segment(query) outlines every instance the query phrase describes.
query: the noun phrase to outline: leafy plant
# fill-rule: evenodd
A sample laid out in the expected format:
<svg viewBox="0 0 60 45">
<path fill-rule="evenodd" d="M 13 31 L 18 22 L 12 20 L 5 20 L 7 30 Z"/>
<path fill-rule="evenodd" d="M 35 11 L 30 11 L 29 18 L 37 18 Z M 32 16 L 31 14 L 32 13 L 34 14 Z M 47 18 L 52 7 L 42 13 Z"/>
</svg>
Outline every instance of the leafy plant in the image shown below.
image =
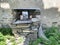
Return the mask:
<svg viewBox="0 0 60 45">
<path fill-rule="evenodd" d="M 6 34 L 10 35 L 14 35 L 12 33 L 12 29 L 10 28 L 0 28 L 0 32 L 4 35 L 8 35 Z"/>
<path fill-rule="evenodd" d="M 18 44 L 14 41 L 12 45 L 16 45 Z"/>
<path fill-rule="evenodd" d="M 0 41 L 4 41 L 5 40 L 3 35 L 0 31 Z"/>
<path fill-rule="evenodd" d="M 21 43 L 24 41 L 23 37 L 20 37 L 19 40 L 20 44 Z"/>
<path fill-rule="evenodd" d="M 46 45 L 60 45 L 60 32 L 58 27 L 56 27 L 52 26 L 52 27 L 46 29 L 46 31 L 44 32 L 47 37 L 49 40 L 49 41 L 42 39 L 44 38 L 39 38 L 31 44 L 35 45 L 39 45 L 37 44 L 40 43 Z"/>
<path fill-rule="evenodd" d="M 5 39 L 4 35 L 0 32 L 0 45 L 6 45 L 5 40 Z"/>
<path fill-rule="evenodd" d="M 0 45 L 5 45 L 7 44 L 3 41 L 0 41 Z"/>
</svg>

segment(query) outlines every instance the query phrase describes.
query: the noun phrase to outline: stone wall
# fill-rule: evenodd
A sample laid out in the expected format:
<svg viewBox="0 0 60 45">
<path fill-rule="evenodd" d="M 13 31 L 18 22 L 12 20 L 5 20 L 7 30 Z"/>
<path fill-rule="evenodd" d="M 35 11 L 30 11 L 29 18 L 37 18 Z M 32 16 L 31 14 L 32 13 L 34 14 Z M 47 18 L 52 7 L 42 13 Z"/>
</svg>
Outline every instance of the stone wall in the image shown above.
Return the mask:
<svg viewBox="0 0 60 45">
<path fill-rule="evenodd" d="M 0 8 L 0 23 L 5 23 L 10 24 L 12 20 L 13 16 L 11 10 L 11 9 L 15 9 L 28 8 L 40 8 L 41 16 L 41 20 L 39 20 L 43 23 L 41 24 L 47 24 L 45 25 L 51 26 L 53 22 L 57 22 L 58 25 L 60 25 L 60 18 L 59 20 L 60 16 L 60 12 L 56 11 L 59 9 L 57 8 L 44 9 L 44 5 L 42 0 L 12 0 L 14 1 L 10 0 L 6 0 L 4 1 L 10 4 L 10 9 L 4 9 Z"/>
<path fill-rule="evenodd" d="M 11 24 L 13 17 L 11 10 L 9 9 L 5 10 L 7 9 L 1 9 L 0 12 L 0 26 L 2 24 L 3 25 L 7 25 Z"/>
<path fill-rule="evenodd" d="M 50 7 L 52 8 L 44 9 L 44 4 L 42 0 L 40 0 L 39 6 L 41 10 L 40 9 L 41 13 L 41 20 L 39 20 L 43 23 L 41 24 L 45 24 L 49 26 L 49 27 L 53 25 L 52 24 L 53 22 L 57 22 L 57 25 L 55 26 L 60 25 L 60 11 L 59 13 L 58 8 Z"/>
<path fill-rule="evenodd" d="M 43 24 L 47 24 L 49 26 L 53 26 L 51 25 L 55 22 L 58 22 L 55 24 L 60 25 L 60 12 L 57 11 L 57 8 L 50 8 L 52 9 L 42 10 L 41 13 L 41 21 Z"/>
<path fill-rule="evenodd" d="M 10 0 L 5 0 L 1 2 L 5 3 L 3 2 L 8 3 L 10 4 L 10 8 L 12 9 L 16 8 L 15 9 L 19 8 L 17 9 L 26 8 L 38 8 L 37 3 L 40 1 L 38 0 L 12 0 L 14 1 Z"/>
</svg>

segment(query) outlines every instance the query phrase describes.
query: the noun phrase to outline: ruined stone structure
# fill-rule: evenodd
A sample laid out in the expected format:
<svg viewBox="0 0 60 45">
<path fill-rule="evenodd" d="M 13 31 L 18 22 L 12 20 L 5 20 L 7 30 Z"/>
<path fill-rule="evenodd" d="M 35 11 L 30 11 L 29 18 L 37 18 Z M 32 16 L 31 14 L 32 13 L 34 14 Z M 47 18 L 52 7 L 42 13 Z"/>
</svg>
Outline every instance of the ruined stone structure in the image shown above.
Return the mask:
<svg viewBox="0 0 60 45">
<path fill-rule="evenodd" d="M 12 24 L 10 23 L 14 20 L 11 19 L 13 19 L 13 15 L 12 12 L 13 14 L 12 9 L 33 9 L 36 8 L 34 9 L 39 8 L 38 4 L 39 0 L 37 0 L 37 3 L 36 0 L 30 0 L 32 1 L 26 0 L 17 0 L 19 1 L 15 0 L 11 1 L 13 0 L 8 1 L 10 0 L 1 0 L 0 4 L 1 4 L 0 10 L 0 14 L 1 20 L 0 18 L 0 23 L 3 23 L 1 22 L 8 24 Z M 9 6 L 9 8 L 3 8 L 5 7 L 1 5 L 3 4 L 4 5 L 5 3 L 5 6 L 8 2 Z M 24 5 L 24 6 L 23 7 L 23 5 Z M 8 6 L 6 6 L 6 7 L 7 7 Z"/>
<path fill-rule="evenodd" d="M 1 26 L 4 26 L 4 27 L 12 27 L 12 23 L 14 20 L 13 20 L 14 19 L 14 16 L 13 15 L 14 12 L 13 12 L 13 9 L 39 9 L 39 11 L 38 12 L 42 13 L 40 14 L 39 19 L 40 19 L 40 21 L 42 24 L 44 26 L 45 25 L 45 26 L 49 26 L 49 27 L 52 26 L 52 24 L 56 25 L 56 26 L 60 25 L 60 12 L 58 11 L 58 8 L 55 7 L 53 7 L 54 6 L 50 7 L 51 8 L 45 9 L 46 7 L 44 9 L 45 3 L 43 2 L 43 0 L 2 0 L 0 1 L 0 28 Z M 16 30 L 16 28 L 13 29 L 13 30 Z M 14 26 L 16 26 L 15 24 Z M 37 33 L 37 31 L 35 33 Z M 37 35 L 35 35 L 37 37 Z M 51 3 L 50 4 L 51 4 Z M 47 5 L 48 6 L 48 5 Z M 51 6 L 51 5 L 50 5 Z M 55 5 L 54 5 L 55 6 Z M 26 33 L 25 34 L 26 34 Z"/>
<path fill-rule="evenodd" d="M 23 33 L 23 35 L 25 35 L 27 37 L 26 35 L 28 35 L 29 38 L 33 40 L 33 39 L 36 39 L 37 38 L 37 33 L 38 31 L 37 30 L 34 30 L 33 31 L 28 29 L 24 30 L 23 31 L 20 29 L 21 28 L 20 25 L 18 26 L 17 25 L 14 25 L 12 24 L 14 20 L 14 18 L 17 17 L 15 16 L 16 14 L 14 13 L 14 9 L 20 9 L 19 12 L 22 9 L 31 11 L 32 9 L 36 10 L 37 12 L 40 12 L 40 16 L 38 16 L 39 17 L 39 20 L 41 24 L 46 27 L 47 26 L 49 27 L 52 26 L 52 24 L 53 24 L 57 26 L 60 25 L 60 12 L 59 12 L 57 7 L 60 7 L 58 6 L 56 7 L 57 4 L 55 5 L 54 3 L 52 6 L 51 1 L 50 4 L 51 4 L 50 6 L 52 7 L 50 7 L 47 4 L 49 4 L 49 3 L 48 3 L 45 5 L 45 3 L 44 0 L 0 0 L 0 27 L 4 26 L 3 27 L 11 27 L 13 29 L 13 33 L 15 33 L 15 36 L 17 31 L 18 31 L 19 34 L 17 35 L 22 34 L 22 32 L 30 32 L 31 34 L 29 35 L 29 33 Z M 25 25 L 25 27 L 31 26 L 30 25 Z M 40 36 L 42 36 L 42 33 L 39 33 Z M 40 31 L 39 32 L 42 32 L 42 29 L 40 29 Z M 49 2 L 48 0 L 47 2 Z M 55 6 L 54 8 L 53 6 Z M 46 9 L 46 8 L 48 8 Z M 46 0 L 45 0 L 46 1 Z M 55 0 L 56 1 L 56 0 Z M 32 11 L 33 12 L 33 11 Z M 38 15 L 38 14 L 37 14 Z M 18 16 L 19 17 L 19 16 Z M 41 28 L 41 27 L 40 28 Z M 20 33 L 19 32 L 20 32 Z M 16 36 L 17 37 L 17 36 Z M 33 37 L 32 37 L 33 36 Z M 43 37 L 44 37 L 44 36 Z"/>
<path fill-rule="evenodd" d="M 59 20 L 60 16 L 60 13 L 58 12 L 58 8 L 56 8 L 52 7 L 48 9 L 44 9 L 44 4 L 46 4 L 42 1 L 44 0 L 12 0 L 14 1 L 10 0 L 1 0 L 0 3 L 1 6 L 1 2 L 3 4 L 4 3 L 8 3 L 10 7 L 7 9 L 0 6 L 0 24 L 2 23 L 6 24 L 4 23 L 9 24 L 10 24 L 13 18 L 12 11 L 12 9 L 19 9 L 28 8 L 26 9 L 31 8 L 40 8 L 41 15 L 39 16 L 41 16 L 41 20 L 42 24 L 46 24 L 46 25 L 50 26 L 54 23 L 58 24 L 59 26 L 60 22 L 60 18 Z"/>
<path fill-rule="evenodd" d="M 31 40 L 37 39 L 37 30 L 29 30 L 28 28 L 27 29 L 22 29 L 18 23 L 18 26 L 15 24 L 15 25 L 13 25 L 14 18 L 16 19 L 15 17 L 17 16 L 18 14 L 17 15 L 15 14 L 16 12 L 14 13 L 15 8 L 17 11 L 21 11 L 21 10 L 27 11 L 28 10 L 29 12 L 31 12 L 31 11 L 34 12 L 35 11 L 35 12 L 37 11 L 37 12 L 40 12 L 40 8 L 39 8 L 39 5 L 38 2 L 39 2 L 39 0 L 31 0 L 30 2 L 29 0 L 14 0 L 12 1 L 12 0 L 9 1 L 9 0 L 1 0 L 1 3 L 0 4 L 2 5 L 0 7 L 1 10 L 0 10 L 0 16 L 1 16 L 0 22 L 1 26 L 3 26 L 3 27 L 8 27 L 8 26 L 11 27 L 13 29 L 13 32 L 15 36 L 17 37 L 17 36 L 21 36 L 22 35 L 23 36 L 23 35 L 30 38 Z M 25 26 L 22 25 L 23 26 L 23 28 L 25 28 L 31 25 L 30 24 L 29 25 L 25 25 Z M 32 14 L 33 15 L 32 13 L 30 13 L 30 15 Z M 18 35 L 17 35 L 17 32 L 18 32 Z M 38 1 L 36 2 L 36 1 Z M 23 5 L 25 5 L 23 6 Z M 7 26 L 7 25 L 9 25 Z M 25 32 L 23 33 L 23 32 Z M 28 32 L 26 33 L 26 32 Z M 19 35 L 19 34 L 21 34 Z M 36 10 L 36 11 L 35 10 Z M 37 14 L 38 15 L 38 14 Z M 40 14 L 39 14 L 40 15 Z M 15 16 L 16 15 L 16 16 Z M 34 16 L 33 16 L 34 17 Z M 39 16 L 40 17 L 40 16 Z M 33 36 L 33 37 L 32 37 Z M 32 39 L 31 38 L 32 38 Z"/>
</svg>

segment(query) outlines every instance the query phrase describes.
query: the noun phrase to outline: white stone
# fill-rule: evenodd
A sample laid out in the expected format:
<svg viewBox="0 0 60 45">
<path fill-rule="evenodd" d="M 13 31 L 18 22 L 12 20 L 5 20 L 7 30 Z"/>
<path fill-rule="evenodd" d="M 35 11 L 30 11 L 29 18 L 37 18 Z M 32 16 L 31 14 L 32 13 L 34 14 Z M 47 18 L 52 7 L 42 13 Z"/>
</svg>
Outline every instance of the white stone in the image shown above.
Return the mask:
<svg viewBox="0 0 60 45">
<path fill-rule="evenodd" d="M 7 9 L 11 8 L 10 7 L 9 3 L 1 3 L 1 8 Z"/>
<path fill-rule="evenodd" d="M 44 8 L 44 9 L 48 9 L 54 7 L 59 9 L 60 7 L 60 0 L 43 0 Z M 59 10 L 58 9 L 58 11 L 59 11 Z"/>
</svg>

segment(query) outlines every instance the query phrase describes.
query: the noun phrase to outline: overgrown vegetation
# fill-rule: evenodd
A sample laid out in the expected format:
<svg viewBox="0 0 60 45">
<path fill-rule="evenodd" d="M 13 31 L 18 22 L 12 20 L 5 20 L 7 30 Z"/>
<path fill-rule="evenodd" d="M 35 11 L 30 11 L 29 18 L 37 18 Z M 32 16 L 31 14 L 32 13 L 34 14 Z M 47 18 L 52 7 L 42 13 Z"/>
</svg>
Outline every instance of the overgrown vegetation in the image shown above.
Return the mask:
<svg viewBox="0 0 60 45">
<path fill-rule="evenodd" d="M 37 40 L 33 42 L 32 40 L 30 43 L 30 45 L 38 45 L 39 43 L 45 45 L 60 45 L 60 29 L 57 27 L 51 26 L 53 27 L 48 28 L 47 27 L 45 32 L 44 32 L 46 36 L 49 40 L 46 40 L 42 38 L 41 37 L 37 39 Z M 15 43 L 15 38 L 11 35 L 14 35 L 12 33 L 12 29 L 10 28 L 0 28 L 0 45 L 6 45 L 6 39 L 8 39 L 12 42 L 14 43 L 11 45 L 17 45 L 16 41 Z M 19 41 L 21 41 L 18 43 L 22 43 L 21 42 L 22 41 L 24 40 L 20 38 Z M 13 37 L 13 38 L 12 39 L 12 37 Z"/>
<path fill-rule="evenodd" d="M 48 41 L 41 38 L 39 38 L 35 41 L 34 42 L 30 42 L 30 45 L 38 45 L 39 43 L 45 45 L 60 45 L 60 31 L 58 27 L 56 27 L 52 26 L 52 27 L 46 29 L 46 31 L 44 32 L 47 37 L 49 40 Z"/>
<path fill-rule="evenodd" d="M 12 37 L 13 34 L 12 34 L 12 29 L 11 28 L 0 28 L 0 45 L 6 45 L 6 39 L 8 39 L 8 37 L 10 38 L 10 37 Z M 9 35 L 9 36 L 8 36 Z"/>
<path fill-rule="evenodd" d="M 20 42 L 16 43 L 16 39 L 12 33 L 12 29 L 11 28 L 0 28 L 0 45 L 7 45 L 7 43 L 8 41 L 7 40 L 11 41 L 9 43 L 12 43 L 12 45 L 17 45 L 18 43 L 20 43 L 24 41 L 23 37 L 19 37 L 19 40 L 18 41 Z M 7 42 L 6 42 L 7 41 Z"/>
<path fill-rule="evenodd" d="M 0 31 L 0 45 L 6 45 L 4 36 Z"/>
<path fill-rule="evenodd" d="M 12 29 L 10 28 L 0 28 L 0 32 L 4 35 L 14 35 L 12 33 Z"/>
</svg>

